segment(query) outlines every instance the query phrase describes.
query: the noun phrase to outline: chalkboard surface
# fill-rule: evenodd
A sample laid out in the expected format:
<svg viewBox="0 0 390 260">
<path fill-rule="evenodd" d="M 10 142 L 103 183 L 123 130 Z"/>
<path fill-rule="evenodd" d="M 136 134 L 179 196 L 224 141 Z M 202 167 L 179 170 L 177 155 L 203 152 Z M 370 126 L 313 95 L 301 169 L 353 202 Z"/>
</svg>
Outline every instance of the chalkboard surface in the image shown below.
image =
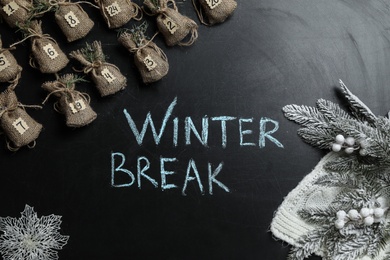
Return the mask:
<svg viewBox="0 0 390 260">
<path fill-rule="evenodd" d="M 284 198 L 317 163 L 325 153 L 302 142 L 296 134 L 298 126 L 284 118 L 281 109 L 286 104 L 313 105 L 317 99 L 323 98 L 343 104 L 336 87 L 339 78 L 377 114 L 386 114 L 390 100 L 390 6 L 386 0 L 344 0 L 247 0 L 239 1 L 237 11 L 225 23 L 212 27 L 200 26 L 198 41 L 191 47 L 167 47 L 160 35 L 154 40 L 167 54 L 170 66 L 168 77 L 149 86 L 142 83 L 130 53 L 117 42 L 117 32 L 108 29 L 98 10 L 86 5 L 84 9 L 95 22 L 95 27 L 85 39 L 68 44 L 55 23 L 51 13 L 43 18 L 43 30 L 57 40 L 66 53 L 83 47 L 85 43 L 100 40 L 110 61 L 118 66 L 128 79 L 128 88 L 114 96 L 101 98 L 91 82 L 78 85 L 79 89 L 88 93 L 98 117 L 91 125 L 78 129 L 66 128 L 63 116 L 53 111 L 53 98 L 40 110 L 28 109 L 28 113 L 45 126 L 34 149 L 24 148 L 15 153 L 7 151 L 4 139 L 0 155 L 0 216 L 18 216 L 26 204 L 33 206 L 39 215 L 63 215 L 61 233 L 70 236 L 69 242 L 59 254 L 61 259 L 286 259 L 289 248 L 276 241 L 268 231 L 273 214 Z M 43 82 L 54 79 L 53 75 L 44 75 L 28 66 L 30 44 L 27 40 L 13 52 L 23 69 L 22 78 L 16 92 L 22 104 L 40 104 L 48 94 L 41 88 Z M 22 36 L 2 23 L 0 32 L 5 47 L 20 40 Z M 190 0 L 177 2 L 181 13 L 198 20 Z M 155 34 L 154 18 L 146 17 L 150 24 L 148 36 Z M 70 72 L 80 64 L 73 61 L 63 72 Z M 143 136 L 142 131 L 145 121 L 149 124 Z M 154 136 L 151 126 L 152 121 L 156 131 Z"/>
</svg>

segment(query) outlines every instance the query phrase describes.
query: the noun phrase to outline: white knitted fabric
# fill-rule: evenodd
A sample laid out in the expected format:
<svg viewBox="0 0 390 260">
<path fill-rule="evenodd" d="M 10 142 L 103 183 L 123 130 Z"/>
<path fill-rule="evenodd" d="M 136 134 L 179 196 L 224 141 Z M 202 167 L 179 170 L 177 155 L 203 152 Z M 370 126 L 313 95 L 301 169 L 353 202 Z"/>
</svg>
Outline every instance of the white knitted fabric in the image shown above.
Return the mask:
<svg viewBox="0 0 390 260">
<path fill-rule="evenodd" d="M 299 246 L 298 242 L 299 238 L 305 235 L 309 232 L 317 228 L 315 225 L 307 223 L 298 215 L 298 211 L 304 208 L 323 208 L 328 206 L 332 202 L 336 195 L 340 192 L 340 188 L 332 187 L 326 187 L 314 184 L 319 177 L 327 174 L 323 168 L 324 164 L 340 156 L 336 153 L 331 152 L 324 157 L 317 165 L 312 172 L 305 176 L 295 189 L 291 191 L 275 213 L 270 229 L 274 236 L 294 246 Z M 380 260 L 385 259 L 385 253 L 390 247 L 385 250 L 382 250 L 378 256 L 371 260 Z M 369 257 L 363 257 L 362 260 L 369 260 Z M 320 251 L 315 254 L 321 256 L 322 254 Z"/>
</svg>

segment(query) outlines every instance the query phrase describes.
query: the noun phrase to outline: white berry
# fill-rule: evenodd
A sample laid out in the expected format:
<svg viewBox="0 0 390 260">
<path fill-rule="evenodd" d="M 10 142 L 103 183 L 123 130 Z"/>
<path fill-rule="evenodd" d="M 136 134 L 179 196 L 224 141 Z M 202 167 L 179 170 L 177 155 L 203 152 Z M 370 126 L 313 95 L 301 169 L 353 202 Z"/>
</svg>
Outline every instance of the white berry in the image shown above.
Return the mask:
<svg viewBox="0 0 390 260">
<path fill-rule="evenodd" d="M 380 208 L 376 208 L 375 210 L 374 208 L 374 216 L 378 218 L 382 217 L 384 214 L 384 209 Z"/>
<path fill-rule="evenodd" d="M 366 156 L 367 154 L 367 153 L 366 149 L 362 148 L 359 150 L 359 154 L 362 156 Z"/>
<path fill-rule="evenodd" d="M 355 139 L 352 137 L 348 137 L 345 139 L 345 143 L 349 146 L 353 146 L 355 143 Z"/>
<path fill-rule="evenodd" d="M 343 135 L 340 134 L 335 137 L 335 142 L 338 144 L 343 144 L 345 140 L 345 139 Z"/>
<path fill-rule="evenodd" d="M 338 219 L 340 220 L 344 220 L 347 215 L 347 213 L 343 210 L 341 210 L 336 213 L 338 214 L 336 214 Z"/>
<path fill-rule="evenodd" d="M 362 140 L 362 142 L 361 140 L 359 144 L 361 148 L 367 148 L 368 145 L 366 140 Z"/>
<path fill-rule="evenodd" d="M 350 154 L 352 154 L 354 152 L 354 148 L 350 147 L 349 147 L 345 149 L 345 153 Z"/>
<path fill-rule="evenodd" d="M 345 225 L 345 221 L 340 219 L 339 219 L 335 221 L 335 227 L 338 229 L 342 229 Z"/>
<path fill-rule="evenodd" d="M 371 226 L 374 222 L 374 218 L 371 216 L 369 216 L 364 219 L 364 224 L 367 226 Z"/>
<path fill-rule="evenodd" d="M 370 215 L 370 210 L 367 208 L 362 208 L 360 211 L 360 215 L 364 218 Z"/>
<path fill-rule="evenodd" d="M 332 143 L 332 151 L 337 152 L 341 151 L 342 146 L 339 144 L 334 143 L 333 145 Z"/>
<path fill-rule="evenodd" d="M 353 209 L 349 211 L 348 214 L 349 218 L 352 220 L 357 220 L 361 217 L 360 216 L 357 210 Z"/>
</svg>

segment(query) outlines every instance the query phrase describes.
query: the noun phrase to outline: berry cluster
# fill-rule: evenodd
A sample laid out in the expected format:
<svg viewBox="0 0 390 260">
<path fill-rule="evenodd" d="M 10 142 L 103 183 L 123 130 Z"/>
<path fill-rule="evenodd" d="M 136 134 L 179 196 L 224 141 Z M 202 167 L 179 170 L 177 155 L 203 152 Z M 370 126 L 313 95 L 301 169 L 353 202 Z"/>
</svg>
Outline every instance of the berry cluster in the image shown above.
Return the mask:
<svg viewBox="0 0 390 260">
<path fill-rule="evenodd" d="M 367 145 L 365 141 L 366 140 L 360 141 L 358 144 L 355 139 L 356 138 L 350 137 L 346 137 L 346 138 L 342 135 L 340 134 L 335 137 L 335 141 L 334 144 L 333 142 L 331 147 L 333 152 L 340 152 L 344 148 L 344 152 L 348 154 L 352 154 L 355 150 L 359 150 L 359 155 L 363 156 L 367 155 L 367 150 L 365 149 Z"/>
<path fill-rule="evenodd" d="M 355 222 L 359 224 L 363 224 L 367 226 L 371 226 L 372 224 L 381 222 L 383 218 L 385 213 L 385 209 L 379 207 L 377 208 L 362 208 L 359 213 L 356 209 L 352 209 L 347 213 L 343 210 L 338 211 L 336 217 L 337 215 L 337 219 L 335 222 L 335 226 L 337 229 L 341 229 L 350 221 Z"/>
</svg>

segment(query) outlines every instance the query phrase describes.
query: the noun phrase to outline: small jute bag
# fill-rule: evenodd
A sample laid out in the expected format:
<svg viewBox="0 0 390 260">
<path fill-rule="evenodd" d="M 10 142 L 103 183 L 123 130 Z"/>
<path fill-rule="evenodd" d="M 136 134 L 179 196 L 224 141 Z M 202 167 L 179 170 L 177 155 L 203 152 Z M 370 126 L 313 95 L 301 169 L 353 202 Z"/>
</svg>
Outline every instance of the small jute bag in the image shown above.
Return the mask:
<svg viewBox="0 0 390 260">
<path fill-rule="evenodd" d="M 94 23 L 80 5 L 80 3 L 60 0 L 56 3 L 58 3 L 58 8 L 55 13 L 55 19 L 57 23 L 66 37 L 68 42 L 71 42 L 85 37 L 90 31 L 93 27 Z"/>
<path fill-rule="evenodd" d="M 118 67 L 110 63 L 106 62 L 106 59 L 102 49 L 101 43 L 95 40 L 91 45 L 87 44 L 85 48 L 71 52 L 69 56 L 79 61 L 84 67 L 82 70 L 85 74 L 89 74 L 96 86 L 101 96 L 105 96 L 114 94 L 126 87 L 127 81 L 126 77 L 123 76 Z"/>
<path fill-rule="evenodd" d="M 32 8 L 32 1 L 26 0 L 0 0 L 0 13 L 1 17 L 5 20 L 10 27 L 14 28 L 21 24 L 25 23 L 30 17 L 30 12 Z"/>
<path fill-rule="evenodd" d="M 237 2 L 234 0 L 192 0 L 193 5 L 202 24 L 208 25 L 212 25 L 224 22 L 228 17 L 232 15 L 237 6 Z M 200 5 L 199 8 L 196 4 L 196 1 L 199 1 Z M 206 21 L 203 16 L 203 12 L 208 20 Z"/>
<path fill-rule="evenodd" d="M 168 46 L 180 45 L 181 46 L 189 46 L 193 44 L 198 37 L 198 26 L 195 21 L 194 21 L 188 17 L 183 15 L 178 12 L 178 9 L 174 0 L 145 0 L 143 5 L 147 6 L 151 13 L 146 13 L 153 16 L 157 15 L 157 24 L 159 31 L 164 35 L 165 41 Z M 172 4 L 172 7 L 168 7 L 168 4 Z M 188 36 L 189 38 L 186 42 L 185 40 Z"/>
<path fill-rule="evenodd" d="M 119 37 L 118 41 L 132 53 L 134 53 L 134 59 L 135 63 L 140 73 L 144 83 L 150 83 L 155 82 L 161 79 L 168 73 L 169 69 L 169 65 L 167 57 L 163 51 L 153 42 L 152 43 L 153 38 L 150 40 L 146 40 L 142 33 L 137 36 L 135 34 L 124 32 Z"/>
<path fill-rule="evenodd" d="M 39 106 L 30 106 L 22 105 L 19 101 L 18 103 L 17 97 L 14 91 L 15 88 L 18 83 L 20 77 L 20 73 L 14 81 L 4 92 L 0 93 L 0 124 L 3 132 L 7 138 L 7 146 L 9 150 L 14 151 L 18 150 L 21 146 L 27 146 L 32 149 L 35 145 L 35 141 L 38 137 L 42 129 L 42 125 L 38 123 L 25 112 L 25 107 L 33 107 L 37 108 Z"/>
<path fill-rule="evenodd" d="M 22 67 L 18 65 L 17 61 L 16 60 L 10 51 L 11 50 L 15 48 L 3 48 L 1 38 L 0 39 L 0 82 L 6 82 L 15 79 L 21 71 Z"/>
<path fill-rule="evenodd" d="M 118 28 L 124 25 L 132 19 L 139 21 L 142 19 L 143 15 L 142 9 L 135 3 L 130 0 L 95 0 L 96 4 L 99 6 L 101 13 L 109 28 Z"/>
<path fill-rule="evenodd" d="M 92 109 L 90 105 L 90 99 L 88 95 L 75 90 L 75 84 L 81 80 L 72 74 L 66 74 L 55 81 L 49 82 L 45 82 L 41 87 L 49 92 L 50 92 L 45 100 L 44 99 L 43 105 L 51 95 L 58 97 L 58 101 L 54 105 L 54 109 L 58 112 L 64 114 L 66 119 L 66 125 L 69 127 L 81 127 L 89 124 L 96 119 L 97 115 Z"/>
<path fill-rule="evenodd" d="M 31 22 L 30 26 L 27 30 L 28 36 L 26 37 L 31 39 L 32 45 L 32 55 L 33 59 L 29 61 L 31 66 L 39 69 L 43 73 L 56 73 L 62 69 L 68 64 L 69 60 L 60 48 L 56 41 L 47 34 L 43 34 L 41 26 L 41 22 L 35 20 Z"/>
</svg>

